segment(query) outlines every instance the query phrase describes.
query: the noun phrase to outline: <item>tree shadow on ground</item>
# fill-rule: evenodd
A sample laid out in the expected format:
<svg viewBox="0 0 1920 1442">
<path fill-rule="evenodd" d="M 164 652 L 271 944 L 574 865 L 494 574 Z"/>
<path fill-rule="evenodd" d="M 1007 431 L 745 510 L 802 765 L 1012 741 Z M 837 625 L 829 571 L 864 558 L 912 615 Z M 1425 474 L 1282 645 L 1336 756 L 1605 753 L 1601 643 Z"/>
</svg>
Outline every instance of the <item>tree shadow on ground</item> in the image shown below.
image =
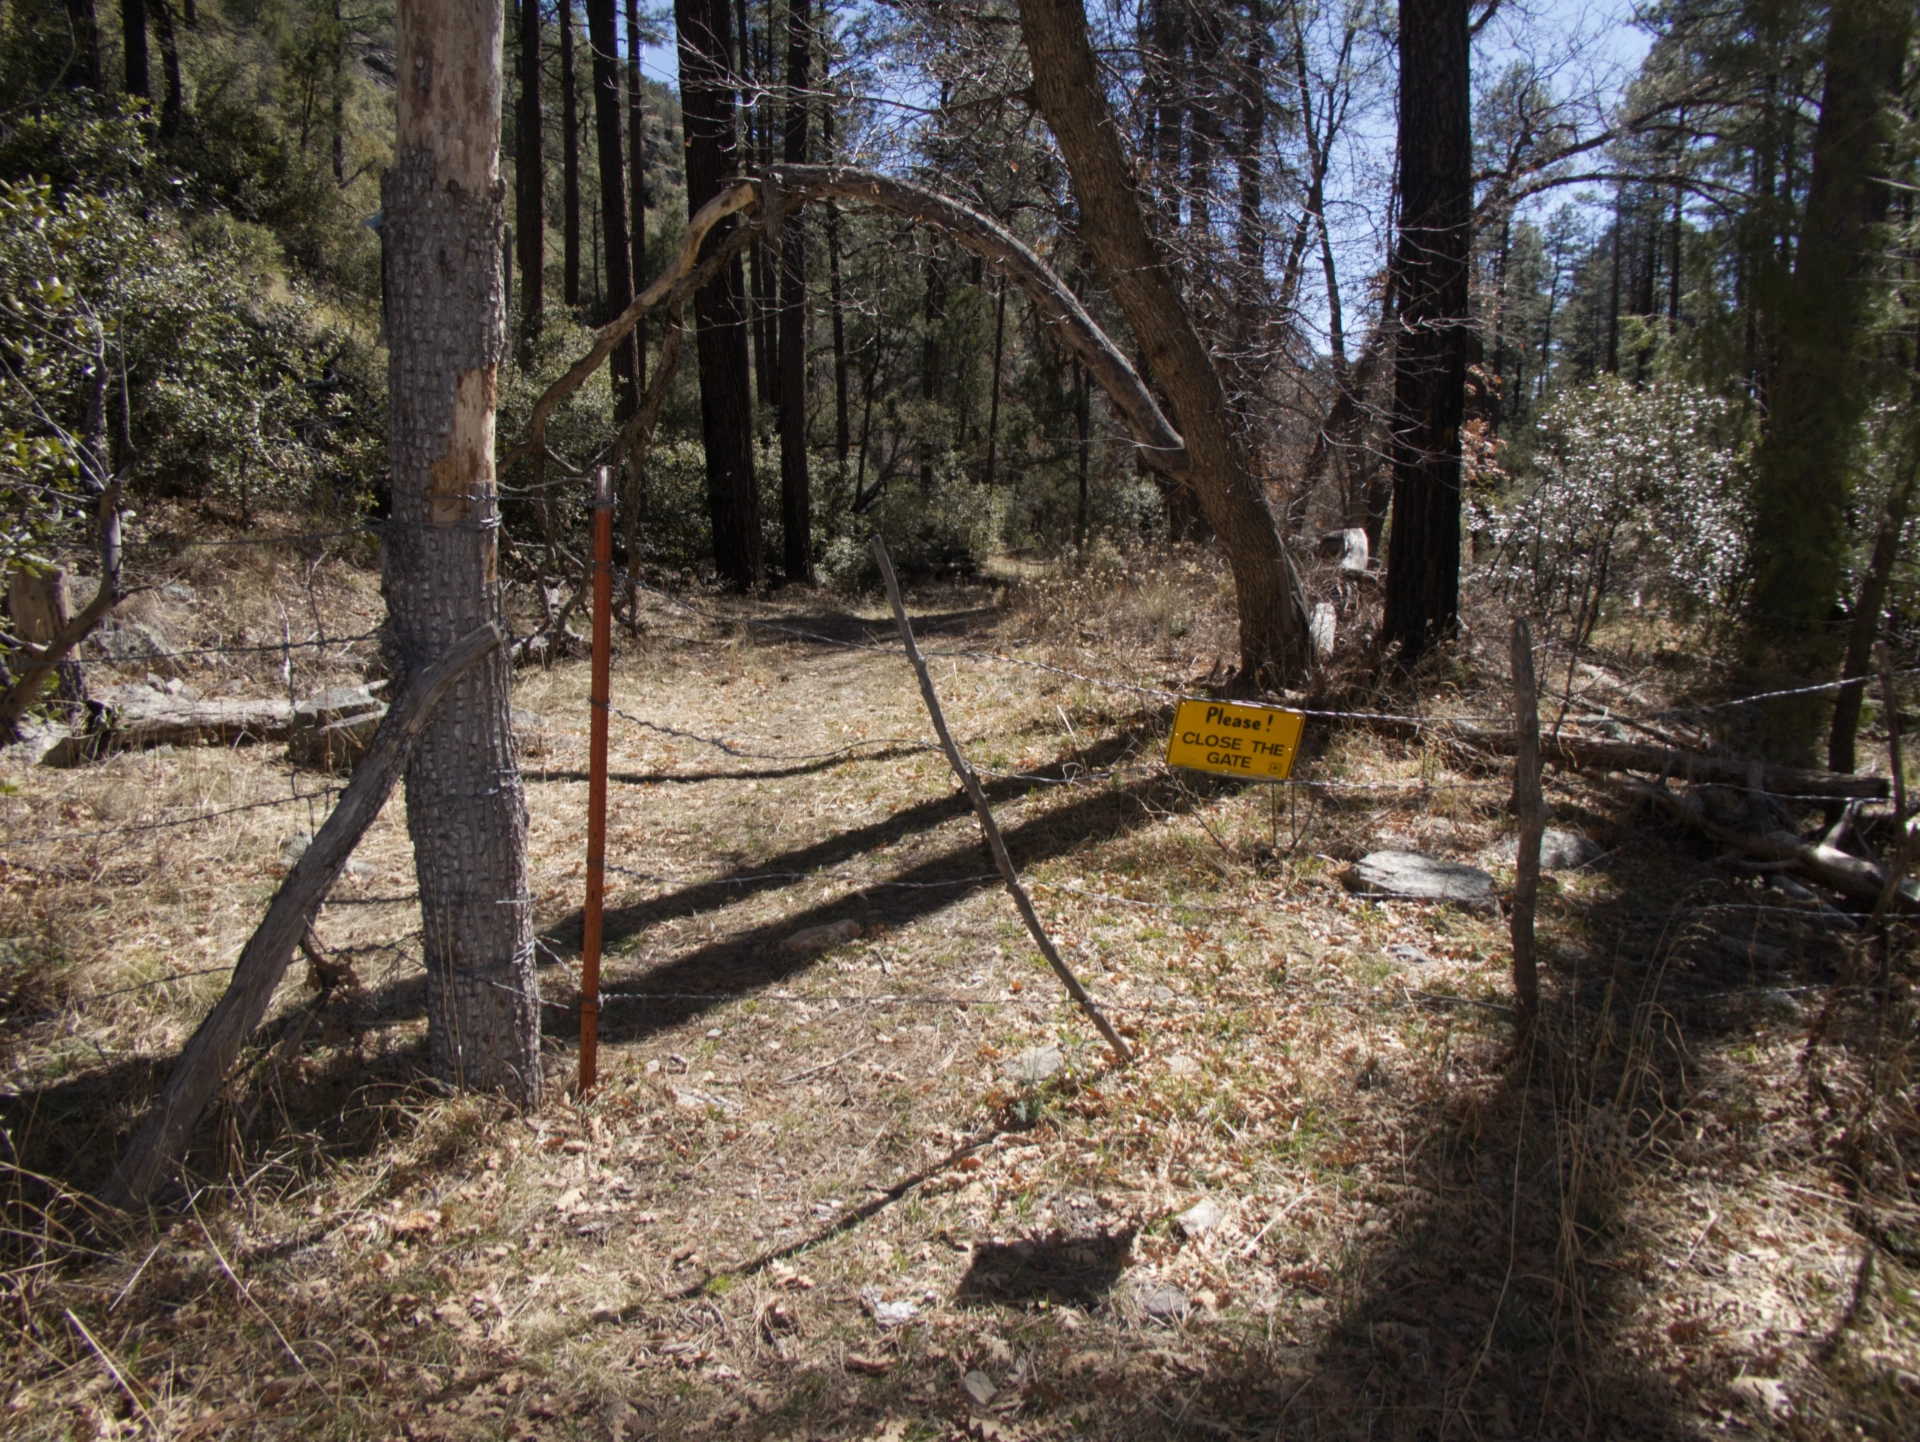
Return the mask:
<svg viewBox="0 0 1920 1442">
<path fill-rule="evenodd" d="M 1847 953 L 1818 922 L 1773 913 L 1759 953 L 1723 944 L 1717 894 L 1752 895 L 1703 876 L 1687 842 L 1638 834 L 1599 895 L 1549 897 L 1608 961 L 1563 956 L 1544 978 L 1545 1008 L 1532 1050 L 1516 1059 L 1506 1021 L 1463 1010 L 1443 1069 L 1370 1065 L 1353 1081 L 1352 1117 L 1386 1091 L 1403 1130 L 1399 1156 L 1344 1143 L 1323 1160 L 1350 1186 L 1385 1199 L 1376 1223 L 1349 1233 L 1269 1238 L 1260 1274 L 1283 1280 L 1277 1297 L 1227 1266 L 1220 1311 L 1145 1306 L 1147 1282 L 1125 1279 L 1126 1257 L 1069 1297 L 1048 1275 L 1077 1239 L 1048 1235 L 980 1238 L 956 1298 L 985 1328 L 956 1348 L 896 1343 L 897 1363 L 824 1410 L 797 1391 L 770 1411 L 770 1434 L 798 1422 L 812 1435 L 863 1437 L 902 1417 L 975 1435 L 986 1418 L 1012 1435 L 1276 1438 L 1680 1438 L 1771 1433 L 1786 1423 L 1730 1386 L 1740 1374 L 1787 1378 L 1800 1432 L 1838 1423 L 1849 1436 L 1910 1437 L 1920 1400 L 1891 1380 L 1872 1395 L 1894 1399 L 1863 1413 L 1819 1392 L 1860 1300 L 1841 1294 L 1770 1354 L 1717 1343 L 1736 1323 L 1674 1310 L 1699 1305 L 1674 1290 L 1683 1277 L 1723 1291 L 1725 1275 L 1657 1229 L 1658 1194 L 1686 1185 L 1701 1110 L 1729 1103 L 1756 1119 L 1745 1156 L 1764 1166 L 1766 1138 L 1751 1101 L 1716 1097 L 1731 1052 L 1751 1045 L 1761 1003 L 1787 982 L 1830 983 Z M 959 1385 L 971 1367 L 984 1369 L 996 1390 L 984 1410 Z M 1686 936 L 1674 918 L 1710 921 L 1703 936 Z"/>
<path fill-rule="evenodd" d="M 390 1046 L 385 1031 L 425 1015 L 425 977 L 417 970 L 330 1002 L 314 1035 L 353 1041 L 312 1064 L 302 1058 L 297 1085 L 271 1074 L 234 1086 L 199 1129 L 184 1166 L 192 1176 L 222 1175 L 267 1141 L 297 1138 L 309 1158 L 362 1156 L 385 1141 L 392 1118 L 384 1100 L 416 1091 L 425 1070 L 425 1045 L 410 1039 Z M 684 1022 L 735 994 L 778 984 L 812 967 L 815 958 L 781 950 L 778 942 L 795 931 L 854 914 L 886 927 L 909 924 L 999 882 L 983 844 L 973 841 L 806 910 L 735 932 L 637 978 L 620 978 L 610 965 L 600 1035 L 608 1043 L 634 1040 Z M 103 1057 L 106 1065 L 0 1097 L 0 1127 L 12 1136 L 19 1163 L 59 1185 L 87 1193 L 104 1181 L 133 1124 L 165 1082 L 173 1057 Z M 610 951 L 659 923 L 717 912 L 753 896 L 785 890 L 815 873 L 852 862 L 968 813 L 966 797 L 959 792 L 913 804 L 882 820 L 640 903 L 607 909 L 604 934 Z M 1100 788 L 1075 803 L 1014 827 L 1005 836 L 1017 865 L 1028 866 L 1190 805 L 1191 798 L 1147 777 L 1122 788 Z M 544 930 L 541 965 L 551 973 L 559 956 L 579 949 L 582 920 L 577 912 Z M 992 801 L 1008 803 L 1042 783 L 1066 780 L 1064 765 L 1031 772 L 1034 780 L 997 778 L 985 784 Z M 1094 764 L 1110 765 L 1137 749 L 1146 732 L 1135 726 L 1110 734 L 1087 752 Z M 548 1038 L 563 1044 L 577 1035 L 577 1003 L 542 1005 Z M 267 1050 L 295 1023 L 284 1017 L 256 1037 L 256 1052 Z M 621 985 L 675 996 L 622 1002 Z"/>
</svg>

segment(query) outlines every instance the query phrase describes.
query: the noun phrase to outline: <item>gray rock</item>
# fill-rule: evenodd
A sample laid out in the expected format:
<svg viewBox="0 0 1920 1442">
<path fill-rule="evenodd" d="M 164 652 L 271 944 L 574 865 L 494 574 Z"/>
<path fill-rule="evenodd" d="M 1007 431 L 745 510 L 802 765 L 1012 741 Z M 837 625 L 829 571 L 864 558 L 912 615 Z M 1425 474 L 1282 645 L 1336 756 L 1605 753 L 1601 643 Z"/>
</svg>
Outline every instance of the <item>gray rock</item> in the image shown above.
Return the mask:
<svg viewBox="0 0 1920 1442">
<path fill-rule="evenodd" d="M 88 643 L 114 665 L 129 665 L 143 663 L 153 666 L 172 661 L 172 648 L 164 634 L 150 624 L 125 617 L 109 616 L 98 625 L 88 638 Z"/>
<path fill-rule="evenodd" d="M 1606 854 L 1598 844 L 1582 833 L 1555 828 L 1547 828 L 1541 837 L 1540 865 L 1543 872 L 1549 872 L 1578 869 L 1593 864 Z M 1502 843 L 1495 855 L 1503 864 L 1513 865 L 1517 859 L 1517 837 Z"/>
<path fill-rule="evenodd" d="M 0 748 L 0 771 L 11 771 L 41 765 L 54 767 L 71 763 L 63 753 L 73 748 L 74 738 L 69 728 L 62 725 L 24 720 L 19 725 L 20 741 Z"/>
<path fill-rule="evenodd" d="M 793 953 L 809 955 L 825 951 L 858 937 L 861 933 L 861 925 L 850 918 L 800 930 L 787 938 L 782 944 L 784 950 Z"/>
<path fill-rule="evenodd" d="M 160 593 L 165 599 L 181 602 L 191 602 L 197 599 L 197 592 L 192 586 L 179 582 L 165 583 L 160 589 Z"/>
<path fill-rule="evenodd" d="M 1478 868 L 1404 851 L 1390 850 L 1375 852 L 1363 858 L 1341 878 L 1350 891 L 1388 899 L 1447 902 L 1473 909 L 1491 909 L 1495 903 L 1495 883 L 1492 876 Z"/>
<path fill-rule="evenodd" d="M 1196 1239 L 1216 1228 L 1224 1218 L 1224 1213 L 1220 1206 L 1210 1198 L 1204 1198 L 1194 1205 L 1176 1216 L 1172 1221 L 1182 1234 L 1191 1239 Z"/>
<path fill-rule="evenodd" d="M 1175 994 L 1170 988 L 1163 985 L 1155 985 L 1151 990 L 1152 999 L 1156 1002 L 1164 1004 L 1172 1003 L 1175 999 Z"/>
<path fill-rule="evenodd" d="M 981 1407 L 987 1407 L 997 1395 L 999 1390 L 984 1371 L 974 1370 L 967 1373 L 962 1382 L 963 1391 L 974 1404 Z"/>
<path fill-rule="evenodd" d="M 1165 1321 L 1179 1320 L 1186 1316 L 1191 1306 L 1189 1298 L 1181 1289 L 1170 1284 L 1152 1284 L 1141 1292 L 1141 1301 L 1146 1315 L 1150 1318 Z"/>
<path fill-rule="evenodd" d="M 1022 1052 L 1010 1062 L 1005 1072 L 1009 1080 L 1023 1085 L 1038 1085 L 1061 1071 L 1065 1065 L 1064 1056 L 1056 1046 L 1040 1046 Z"/>
</svg>

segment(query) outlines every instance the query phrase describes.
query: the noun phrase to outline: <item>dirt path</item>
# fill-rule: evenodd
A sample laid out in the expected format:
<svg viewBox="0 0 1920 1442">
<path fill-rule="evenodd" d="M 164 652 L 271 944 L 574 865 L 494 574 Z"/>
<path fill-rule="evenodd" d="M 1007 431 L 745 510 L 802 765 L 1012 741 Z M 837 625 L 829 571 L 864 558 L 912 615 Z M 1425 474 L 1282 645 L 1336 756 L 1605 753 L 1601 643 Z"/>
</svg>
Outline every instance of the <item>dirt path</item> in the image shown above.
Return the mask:
<svg viewBox="0 0 1920 1442">
<path fill-rule="evenodd" d="M 585 1107 L 569 1101 L 584 851 L 586 666 L 522 674 L 515 702 L 538 715 L 526 761 L 553 1103 L 525 1118 L 422 1087 L 421 976 L 401 807 L 391 806 L 320 922 L 324 945 L 356 960 L 363 987 L 330 1002 L 286 1065 L 241 1077 L 192 1167 L 207 1181 L 194 1210 L 157 1238 L 10 1293 L 25 1320 L 9 1414 L 22 1436 L 144 1426 L 103 1352 L 162 1435 L 551 1436 L 951 1437 L 1692 1434 L 1830 1421 L 1896 1437 L 1919 1405 L 1909 1274 L 1885 1256 L 1862 1304 L 1859 1237 L 1804 1103 L 1771 1098 L 1808 1045 L 1809 1002 L 1841 964 L 1819 929 L 1748 913 L 1744 956 L 1718 906 L 1756 895 L 1702 871 L 1684 839 L 1639 830 L 1573 777 L 1551 788 L 1559 819 L 1598 835 L 1613 859 L 1552 880 L 1544 900 L 1550 1027 L 1531 1087 L 1512 1084 L 1501 918 L 1355 900 L 1335 884 L 1336 856 L 1392 843 L 1488 863 L 1507 828 L 1504 782 L 1359 733 L 1319 733 L 1304 774 L 1333 784 L 1276 819 L 1263 792 L 1184 782 L 1159 766 L 1161 715 L 1152 701 L 1010 666 L 936 658 L 942 697 L 1062 950 L 1143 1053 L 1119 1073 L 1029 946 L 921 712 L 877 612 L 755 610 L 751 629 L 660 608 L 615 658 L 602 1092 Z M 85 1186 L 193 1021 L 264 899 L 304 816 L 276 806 L 185 830 L 66 842 L 6 877 L 14 933 L 59 952 L 9 1037 L 9 1143 L 37 1170 Z M 1191 643 L 1137 621 L 1164 587 L 1007 603 L 982 588 L 917 598 L 931 650 L 1001 650 L 1100 674 L 1151 678 L 1190 660 Z M 21 779 L 6 824 L 97 831 L 165 806 L 246 804 L 320 784 L 262 753 L 171 752 Z M 1843 1008 L 1828 1020 L 1825 1085 L 1851 1097 L 1859 1028 Z M 269 1037 L 288 1034 L 308 1005 L 296 977 Z"/>
</svg>

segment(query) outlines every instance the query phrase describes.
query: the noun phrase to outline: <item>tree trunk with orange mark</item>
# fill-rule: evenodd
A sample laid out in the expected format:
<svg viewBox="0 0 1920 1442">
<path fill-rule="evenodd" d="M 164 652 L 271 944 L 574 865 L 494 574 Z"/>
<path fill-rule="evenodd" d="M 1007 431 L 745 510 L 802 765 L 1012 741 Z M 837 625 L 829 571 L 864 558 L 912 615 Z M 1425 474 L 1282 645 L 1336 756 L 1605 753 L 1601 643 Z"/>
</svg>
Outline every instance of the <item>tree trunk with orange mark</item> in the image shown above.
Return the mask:
<svg viewBox="0 0 1920 1442">
<path fill-rule="evenodd" d="M 397 679 L 434 661 L 457 639 L 501 615 L 494 457 L 497 372 L 505 353 L 505 189 L 499 173 L 503 8 L 489 0 L 402 0 L 398 14 L 398 130 L 395 162 L 383 185 L 389 270 L 391 518 L 384 538 L 384 587 L 390 611 L 385 650 Z M 431 1069 L 461 1088 L 503 1091 L 522 1104 L 539 1098 L 538 1003 L 526 869 L 526 809 L 510 728 L 510 664 L 503 648 L 465 674 L 452 688 L 419 740 L 406 771 L 407 810 L 422 904 Z"/>
</svg>

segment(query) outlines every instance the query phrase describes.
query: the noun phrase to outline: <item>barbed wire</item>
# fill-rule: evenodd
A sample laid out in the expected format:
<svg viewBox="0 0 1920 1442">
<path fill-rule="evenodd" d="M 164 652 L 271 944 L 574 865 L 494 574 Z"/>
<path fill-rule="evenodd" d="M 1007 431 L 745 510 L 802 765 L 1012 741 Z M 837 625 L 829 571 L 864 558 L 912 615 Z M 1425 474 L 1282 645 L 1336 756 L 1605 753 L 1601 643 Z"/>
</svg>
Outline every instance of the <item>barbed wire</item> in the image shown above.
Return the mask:
<svg viewBox="0 0 1920 1442">
<path fill-rule="evenodd" d="M 341 647 L 381 639 L 385 634 L 383 628 L 345 636 L 321 637 L 298 641 L 289 640 L 269 643 L 254 643 L 169 649 L 149 656 L 132 658 L 119 664 L 131 665 L 146 661 L 164 661 L 183 656 L 227 654 L 278 653 L 291 650 L 322 649 Z"/>
<path fill-rule="evenodd" d="M 240 805 L 187 817 L 74 832 L 52 833 L 24 837 L 8 836 L 0 840 L 0 853 L 10 848 L 156 831 L 200 824 L 240 813 L 312 802 L 338 793 L 330 789 Z"/>
</svg>

